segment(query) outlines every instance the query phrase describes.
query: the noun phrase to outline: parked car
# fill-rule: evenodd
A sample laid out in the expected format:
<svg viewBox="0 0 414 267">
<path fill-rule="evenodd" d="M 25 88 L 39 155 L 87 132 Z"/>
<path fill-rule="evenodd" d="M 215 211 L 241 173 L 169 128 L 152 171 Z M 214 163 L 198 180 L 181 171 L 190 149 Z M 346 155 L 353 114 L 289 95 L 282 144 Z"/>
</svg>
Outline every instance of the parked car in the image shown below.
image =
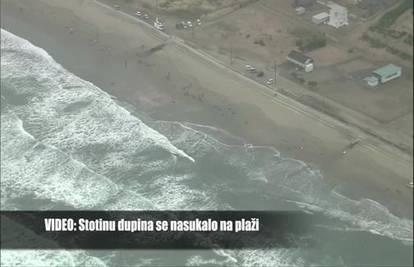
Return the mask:
<svg viewBox="0 0 414 267">
<path fill-rule="evenodd" d="M 157 18 L 159 17 L 157 17 L 154 22 L 154 27 L 159 30 L 162 31 L 166 30 L 165 29 L 165 27 L 164 24 Z"/>
<path fill-rule="evenodd" d="M 165 26 L 162 24 L 154 24 L 154 27 L 159 30 L 162 31 L 166 30 L 165 29 Z"/>
<path fill-rule="evenodd" d="M 245 66 L 246 70 L 251 72 L 255 72 L 256 70 L 256 68 L 248 64 L 246 65 Z"/>
<path fill-rule="evenodd" d="M 270 85 L 274 83 L 274 79 L 270 78 L 271 79 L 268 79 L 264 82 L 268 85 Z"/>
<path fill-rule="evenodd" d="M 142 12 L 137 10 L 135 13 L 135 14 L 137 17 L 141 17 L 142 16 Z"/>
</svg>

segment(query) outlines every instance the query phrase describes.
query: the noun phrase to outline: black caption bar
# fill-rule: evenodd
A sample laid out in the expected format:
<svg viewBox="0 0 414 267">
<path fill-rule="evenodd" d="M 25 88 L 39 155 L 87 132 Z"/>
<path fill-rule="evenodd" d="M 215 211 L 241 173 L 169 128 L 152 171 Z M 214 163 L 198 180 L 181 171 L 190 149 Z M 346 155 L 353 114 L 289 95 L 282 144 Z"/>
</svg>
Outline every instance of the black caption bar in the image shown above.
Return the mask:
<svg viewBox="0 0 414 267">
<path fill-rule="evenodd" d="M 230 249 L 288 247 L 307 246 L 312 243 L 309 233 L 320 218 L 306 213 L 285 211 L 281 212 L 261 211 L 1 211 L 1 249 L 156 249 L 215 249 L 219 248 Z"/>
</svg>

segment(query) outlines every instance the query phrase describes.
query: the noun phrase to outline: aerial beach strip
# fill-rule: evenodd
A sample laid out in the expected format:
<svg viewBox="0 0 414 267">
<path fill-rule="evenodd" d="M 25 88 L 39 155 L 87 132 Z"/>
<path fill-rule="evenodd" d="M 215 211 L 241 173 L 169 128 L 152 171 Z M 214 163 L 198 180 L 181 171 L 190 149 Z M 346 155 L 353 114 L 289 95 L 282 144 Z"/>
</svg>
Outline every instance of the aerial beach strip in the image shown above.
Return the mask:
<svg viewBox="0 0 414 267">
<path fill-rule="evenodd" d="M 30 41 L 46 50 L 63 66 L 80 77 L 93 83 L 117 98 L 136 106 L 145 111 L 154 119 L 192 122 L 217 127 L 243 138 L 249 143 L 266 146 L 274 146 L 283 154 L 306 162 L 320 170 L 326 181 L 334 186 L 341 185 L 340 190 L 354 199 L 369 198 L 379 202 L 389 208 L 393 213 L 403 217 L 412 218 L 412 190 L 406 186 L 412 179 L 412 158 L 392 152 L 387 153 L 372 146 L 358 145 L 344 156 L 341 151 L 359 136 L 335 123 L 331 119 L 329 125 L 317 119 L 314 114 L 307 114 L 285 99 L 271 97 L 256 84 L 182 47 L 117 11 L 108 9 L 94 1 L 16 1 L 6 0 L 2 2 L 1 27 Z M 161 49 L 153 53 L 147 53 L 153 48 L 165 43 Z"/>
</svg>

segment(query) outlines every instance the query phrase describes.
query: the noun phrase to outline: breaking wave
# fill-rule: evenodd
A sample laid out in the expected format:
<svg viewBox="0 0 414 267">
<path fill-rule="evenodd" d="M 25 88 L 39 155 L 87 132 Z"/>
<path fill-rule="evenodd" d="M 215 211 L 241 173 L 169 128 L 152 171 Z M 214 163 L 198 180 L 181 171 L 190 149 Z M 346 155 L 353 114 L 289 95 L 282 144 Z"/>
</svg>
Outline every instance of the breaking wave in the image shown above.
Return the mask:
<svg viewBox="0 0 414 267">
<path fill-rule="evenodd" d="M 1 209 L 58 209 L 63 207 L 73 209 L 138 210 L 147 209 L 193 209 L 275 209 L 300 208 L 310 211 L 323 213 L 344 223 L 345 227 L 339 227 L 337 231 L 364 231 L 398 240 L 412 242 L 412 220 L 398 218 L 377 202 L 368 199 L 352 200 L 336 192 L 325 183 L 321 174 L 301 161 L 282 157 L 275 148 L 246 145 L 244 141 L 222 130 L 207 126 L 181 122 L 151 121 L 142 122 L 138 115 L 128 111 L 109 95 L 92 84 L 68 72 L 42 49 L 2 29 L 1 34 L 1 83 L 2 87 L 1 120 Z M 260 265 L 299 266 L 309 264 L 302 251 L 276 250 L 215 251 L 207 256 L 187 254 L 183 264 L 194 265 L 230 265 L 239 266 Z M 22 263 L 56 266 L 105 266 L 104 262 L 84 251 L 34 251 L 21 252 L 13 251 L 2 251 L 2 265 L 13 266 Z M 327 264 L 343 264 L 342 258 L 328 259 Z"/>
</svg>

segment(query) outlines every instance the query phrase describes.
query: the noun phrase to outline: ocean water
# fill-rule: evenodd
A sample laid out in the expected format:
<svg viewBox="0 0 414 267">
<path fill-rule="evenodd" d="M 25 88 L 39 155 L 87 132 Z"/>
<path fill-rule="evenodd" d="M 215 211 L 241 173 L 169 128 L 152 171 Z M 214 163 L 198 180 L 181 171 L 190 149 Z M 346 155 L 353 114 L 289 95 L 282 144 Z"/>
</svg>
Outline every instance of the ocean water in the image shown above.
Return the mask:
<svg viewBox="0 0 414 267">
<path fill-rule="evenodd" d="M 140 112 L 139 107 L 132 108 L 118 101 L 99 88 L 67 71 L 42 49 L 2 29 L 1 34 L 1 210 L 32 209 L 94 209 L 117 210 L 168 209 L 210 210 L 245 209 L 300 209 L 325 215 L 333 219 L 331 224 L 321 226 L 315 238 L 321 242 L 316 248 L 275 249 L 271 250 L 153 251 L 101 251 L 1 250 L 1 266 L 123 266 L 173 265 L 228 266 L 351 266 L 355 265 L 388 266 L 412 266 L 413 222 L 393 215 L 387 208 L 370 199 L 352 200 L 337 192 L 326 183 L 319 171 L 311 168 L 304 162 L 284 157 L 274 148 L 248 145 L 222 130 L 207 126 L 181 122 L 155 121 Z"/>
</svg>

